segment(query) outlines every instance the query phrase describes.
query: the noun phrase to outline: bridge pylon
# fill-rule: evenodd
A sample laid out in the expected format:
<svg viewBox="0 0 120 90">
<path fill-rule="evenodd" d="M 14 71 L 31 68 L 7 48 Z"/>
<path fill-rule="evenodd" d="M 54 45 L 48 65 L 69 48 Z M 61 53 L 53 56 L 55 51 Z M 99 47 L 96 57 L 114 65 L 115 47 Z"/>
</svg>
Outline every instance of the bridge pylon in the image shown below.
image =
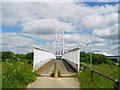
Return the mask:
<svg viewBox="0 0 120 90">
<path fill-rule="evenodd" d="M 64 33 L 63 29 L 59 30 L 56 30 L 55 33 L 55 54 L 57 59 L 61 59 L 61 58 L 64 53 Z"/>
</svg>

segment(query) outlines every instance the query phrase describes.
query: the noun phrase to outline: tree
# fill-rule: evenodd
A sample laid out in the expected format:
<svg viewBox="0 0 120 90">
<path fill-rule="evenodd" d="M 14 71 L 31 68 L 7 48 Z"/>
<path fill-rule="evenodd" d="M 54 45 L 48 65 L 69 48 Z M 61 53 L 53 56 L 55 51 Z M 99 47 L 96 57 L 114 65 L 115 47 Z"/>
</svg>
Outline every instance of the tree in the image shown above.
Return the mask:
<svg viewBox="0 0 120 90">
<path fill-rule="evenodd" d="M 32 52 L 26 54 L 26 59 L 28 63 L 33 65 L 33 57 L 34 53 Z"/>
<path fill-rule="evenodd" d="M 2 53 L 2 61 L 5 61 L 7 59 L 13 59 L 14 55 L 14 53 L 10 51 L 5 51 L 3 52 Z"/>
<path fill-rule="evenodd" d="M 35 53 L 32 52 L 30 52 L 26 54 L 26 59 L 33 60 L 33 54 Z"/>
<path fill-rule="evenodd" d="M 26 54 L 16 54 L 16 56 L 15 54 L 16 58 L 22 59 L 26 59 Z"/>
<path fill-rule="evenodd" d="M 92 53 L 92 64 L 103 64 L 101 63 L 109 64 L 115 64 L 112 60 L 108 59 L 105 55 L 101 54 L 98 54 Z M 80 58 L 81 60 L 79 61 L 83 62 L 90 63 L 90 53 L 80 52 Z"/>
</svg>

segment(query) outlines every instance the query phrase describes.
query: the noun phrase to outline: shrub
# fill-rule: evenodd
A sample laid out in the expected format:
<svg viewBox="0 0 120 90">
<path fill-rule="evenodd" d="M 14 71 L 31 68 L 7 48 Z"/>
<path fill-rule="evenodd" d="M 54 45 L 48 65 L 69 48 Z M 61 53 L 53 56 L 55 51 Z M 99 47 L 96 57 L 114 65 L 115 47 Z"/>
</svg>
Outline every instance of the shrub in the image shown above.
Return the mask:
<svg viewBox="0 0 120 90">
<path fill-rule="evenodd" d="M 5 61 L 7 59 L 13 59 L 14 55 L 14 53 L 10 51 L 5 51 L 3 52 L 2 53 L 2 61 Z"/>
<path fill-rule="evenodd" d="M 26 85 L 34 81 L 35 79 L 36 81 L 36 76 L 32 71 L 32 66 L 29 64 L 24 62 L 12 60 L 9 62 L 3 62 L 2 65 L 3 69 L 2 70 L 2 87 L 5 88 L 25 88 Z"/>
<path fill-rule="evenodd" d="M 34 53 L 32 52 L 30 52 L 26 54 L 26 59 L 33 60 L 33 57 Z"/>
</svg>

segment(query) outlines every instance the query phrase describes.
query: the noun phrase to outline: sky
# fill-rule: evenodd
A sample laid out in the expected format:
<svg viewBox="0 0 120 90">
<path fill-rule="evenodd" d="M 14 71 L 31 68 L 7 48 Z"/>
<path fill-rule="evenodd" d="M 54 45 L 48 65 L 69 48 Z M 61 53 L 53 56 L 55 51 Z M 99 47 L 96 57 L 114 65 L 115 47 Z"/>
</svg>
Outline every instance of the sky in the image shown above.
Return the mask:
<svg viewBox="0 0 120 90">
<path fill-rule="evenodd" d="M 98 2 L 99 0 L 96 0 L 96 2 L 73 2 L 75 1 L 69 2 L 2 2 L 2 8 L 0 8 L 2 12 L 2 14 L 0 17 L 1 21 L 0 26 L 1 32 L 2 30 L 0 37 L 2 37 L 2 41 L 1 43 L 2 47 L 2 51 L 11 51 L 15 53 L 27 53 L 33 51 L 33 46 L 37 46 L 41 48 L 49 50 L 54 49 L 54 45 L 55 35 L 54 37 L 55 30 L 59 31 L 62 30 L 64 31 L 65 49 L 66 50 L 72 49 L 73 48 L 80 47 L 82 52 L 83 51 L 90 52 L 90 47 L 86 45 L 91 42 L 92 52 L 97 53 L 101 53 L 105 55 L 118 55 L 118 21 L 118 2 L 105 2 L 105 0 L 100 0 L 102 2 Z"/>
</svg>

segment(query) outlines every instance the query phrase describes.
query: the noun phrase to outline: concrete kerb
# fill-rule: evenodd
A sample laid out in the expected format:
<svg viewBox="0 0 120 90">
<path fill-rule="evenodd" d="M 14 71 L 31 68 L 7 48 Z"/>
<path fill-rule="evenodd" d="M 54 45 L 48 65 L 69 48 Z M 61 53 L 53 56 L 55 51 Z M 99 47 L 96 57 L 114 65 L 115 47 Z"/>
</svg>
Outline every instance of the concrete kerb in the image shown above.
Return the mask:
<svg viewBox="0 0 120 90">
<path fill-rule="evenodd" d="M 54 78 L 58 78 L 58 72 L 57 63 L 55 61 L 54 70 Z"/>
</svg>

